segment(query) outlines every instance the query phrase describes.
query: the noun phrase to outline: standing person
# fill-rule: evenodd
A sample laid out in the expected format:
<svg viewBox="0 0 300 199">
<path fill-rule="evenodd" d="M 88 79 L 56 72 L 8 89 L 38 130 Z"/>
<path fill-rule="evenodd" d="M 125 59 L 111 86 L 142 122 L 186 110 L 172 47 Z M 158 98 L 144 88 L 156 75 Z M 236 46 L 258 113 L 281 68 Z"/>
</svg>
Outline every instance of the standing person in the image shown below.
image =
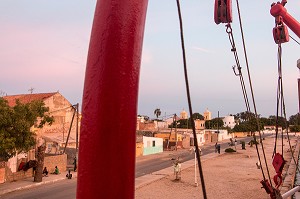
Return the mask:
<svg viewBox="0 0 300 199">
<path fill-rule="evenodd" d="M 74 166 L 74 172 L 76 172 L 77 166 L 77 160 L 75 155 L 73 164 Z"/>
<path fill-rule="evenodd" d="M 236 151 L 237 144 L 237 140 L 235 138 L 235 149 Z"/>
<path fill-rule="evenodd" d="M 217 146 L 217 150 L 220 155 L 220 147 L 221 147 L 219 143 Z"/>
<path fill-rule="evenodd" d="M 218 143 L 216 141 L 215 148 L 215 153 L 217 153 Z"/>
</svg>

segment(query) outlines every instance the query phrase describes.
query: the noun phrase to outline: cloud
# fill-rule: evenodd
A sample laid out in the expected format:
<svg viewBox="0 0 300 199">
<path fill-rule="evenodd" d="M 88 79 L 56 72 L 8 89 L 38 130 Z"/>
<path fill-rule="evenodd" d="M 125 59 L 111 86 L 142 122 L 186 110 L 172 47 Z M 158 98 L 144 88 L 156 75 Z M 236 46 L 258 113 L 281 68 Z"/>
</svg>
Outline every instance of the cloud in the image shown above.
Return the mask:
<svg viewBox="0 0 300 199">
<path fill-rule="evenodd" d="M 206 53 L 215 53 L 213 51 L 206 49 L 198 47 L 192 47 L 192 49 Z"/>
</svg>

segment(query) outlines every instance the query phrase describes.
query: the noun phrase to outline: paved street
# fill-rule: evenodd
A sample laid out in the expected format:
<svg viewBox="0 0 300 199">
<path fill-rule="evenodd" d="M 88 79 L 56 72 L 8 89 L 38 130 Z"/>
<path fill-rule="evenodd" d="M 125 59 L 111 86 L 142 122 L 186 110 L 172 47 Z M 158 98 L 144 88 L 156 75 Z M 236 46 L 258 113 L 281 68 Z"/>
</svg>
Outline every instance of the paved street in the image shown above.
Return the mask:
<svg viewBox="0 0 300 199">
<path fill-rule="evenodd" d="M 76 194 L 76 183 L 77 178 L 74 178 L 70 180 L 62 180 L 54 183 L 50 183 L 29 189 L 17 191 L 0 196 L 1 199 L 48 199 L 57 198 L 70 199 L 75 198 Z M 136 178 L 149 174 L 153 173 L 160 170 L 168 168 L 172 166 L 172 158 L 180 157 L 180 160 L 183 162 L 190 160 L 194 158 L 194 153 L 192 153 L 187 149 L 180 149 L 177 151 L 165 151 L 162 153 L 137 158 L 136 163 Z M 202 155 L 215 154 L 214 144 L 212 143 L 209 145 L 205 145 L 202 149 Z M 221 151 L 228 147 L 228 140 L 221 143 Z M 242 139 L 246 141 L 246 142 L 252 138 L 248 137 Z M 242 147 L 239 144 L 238 147 Z M 240 141 L 241 139 L 237 139 Z"/>
</svg>

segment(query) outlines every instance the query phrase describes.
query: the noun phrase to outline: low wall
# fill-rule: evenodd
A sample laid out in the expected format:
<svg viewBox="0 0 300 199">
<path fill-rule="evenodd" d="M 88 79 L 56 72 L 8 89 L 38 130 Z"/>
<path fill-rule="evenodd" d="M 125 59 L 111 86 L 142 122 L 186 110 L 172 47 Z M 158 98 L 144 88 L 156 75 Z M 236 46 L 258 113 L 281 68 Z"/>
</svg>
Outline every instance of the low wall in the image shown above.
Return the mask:
<svg viewBox="0 0 300 199">
<path fill-rule="evenodd" d="M 141 141 L 140 143 L 136 143 L 136 157 L 142 156 L 143 154 L 143 144 Z"/>
<path fill-rule="evenodd" d="M 297 169 L 299 154 L 299 150 L 300 144 L 298 139 L 294 149 L 294 154 L 295 162 L 291 155 L 286 161 L 288 161 L 287 162 L 283 170 L 286 172 L 283 172 L 283 182 L 282 186 L 280 190 L 280 193 L 283 194 L 285 193 L 294 187 L 294 183 Z M 288 197 L 288 199 L 292 198 L 290 197 Z"/>
<path fill-rule="evenodd" d="M 31 168 L 26 171 L 20 170 L 22 171 L 13 172 L 13 174 L 7 166 L 6 168 L 6 180 L 4 181 L 9 182 L 17 181 L 19 180 L 31 177 L 33 177 L 33 169 Z"/>
<path fill-rule="evenodd" d="M 3 162 L 0 162 L 0 184 L 5 182 L 5 168 L 6 164 L 3 160 Z"/>
<path fill-rule="evenodd" d="M 163 152 L 163 146 L 157 146 L 155 147 L 144 147 L 143 155 L 147 155 L 159 153 Z"/>
<path fill-rule="evenodd" d="M 44 159 L 44 167 L 48 167 L 47 168 L 49 172 L 49 173 L 53 173 L 55 169 L 55 166 L 57 166 L 60 172 L 65 172 L 67 167 L 67 154 L 60 154 L 62 155 L 46 156 Z"/>
</svg>

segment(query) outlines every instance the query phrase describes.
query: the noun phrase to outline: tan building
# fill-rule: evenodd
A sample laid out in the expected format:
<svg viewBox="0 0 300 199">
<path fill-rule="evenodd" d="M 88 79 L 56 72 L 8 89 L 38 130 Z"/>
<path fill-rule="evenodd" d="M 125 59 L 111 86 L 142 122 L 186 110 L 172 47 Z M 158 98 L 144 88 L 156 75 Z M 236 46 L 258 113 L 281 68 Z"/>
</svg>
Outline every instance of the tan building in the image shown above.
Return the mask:
<svg viewBox="0 0 300 199">
<path fill-rule="evenodd" d="M 188 114 L 183 108 L 183 110 L 180 114 L 180 119 L 187 119 L 188 118 Z"/>
<path fill-rule="evenodd" d="M 43 137 L 50 138 L 54 142 L 58 143 L 60 146 L 64 146 L 66 142 L 68 135 L 70 129 L 70 133 L 68 141 L 68 147 L 74 147 L 75 149 L 76 143 L 77 119 L 76 114 L 76 110 L 68 100 L 58 92 L 53 92 L 51 93 L 24 94 L 17 95 L 5 96 L 3 98 L 8 101 L 9 106 L 13 106 L 16 104 L 16 100 L 18 100 L 22 103 L 28 103 L 33 101 L 40 100 L 44 102 L 46 107 L 49 107 L 49 114 L 54 117 L 54 123 L 50 126 L 46 125 L 41 129 L 32 127 L 32 131 L 36 133 L 38 137 Z M 78 119 L 78 135 L 79 137 L 80 121 L 81 116 L 79 114 Z M 72 118 L 75 111 L 75 113 L 72 125 L 71 124 Z"/>
<path fill-rule="evenodd" d="M 203 117 L 204 115 L 204 120 L 206 121 L 207 120 L 211 120 L 212 118 L 211 113 L 208 109 L 204 112 Z"/>
<path fill-rule="evenodd" d="M 195 129 L 198 130 L 204 130 L 205 128 L 205 120 L 195 119 L 197 120 L 194 120 L 195 125 Z"/>
</svg>

